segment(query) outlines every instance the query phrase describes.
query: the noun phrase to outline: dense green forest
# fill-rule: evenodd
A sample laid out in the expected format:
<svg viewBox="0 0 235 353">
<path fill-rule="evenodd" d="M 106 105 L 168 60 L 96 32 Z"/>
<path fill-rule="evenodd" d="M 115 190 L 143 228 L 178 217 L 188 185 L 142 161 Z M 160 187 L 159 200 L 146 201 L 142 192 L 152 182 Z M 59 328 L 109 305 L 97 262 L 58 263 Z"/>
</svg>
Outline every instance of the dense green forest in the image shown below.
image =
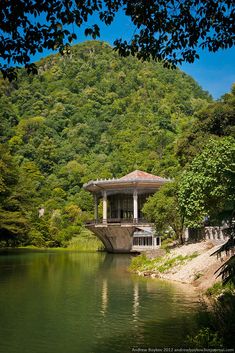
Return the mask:
<svg viewBox="0 0 235 353">
<path fill-rule="evenodd" d="M 136 169 L 171 178 L 177 178 L 182 172 L 201 151 L 210 138 L 222 139 L 234 134 L 233 126 L 235 95 L 235 90 L 228 94 L 219 102 L 214 102 L 209 94 L 201 89 L 193 79 L 178 69 L 172 70 L 164 68 L 161 64 L 152 61 L 143 63 L 133 57 L 123 58 L 118 56 L 107 43 L 95 41 L 82 43 L 73 47 L 69 56 L 52 55 L 38 62 L 39 74 L 35 76 L 28 75 L 23 69 L 19 71 L 18 80 L 10 83 L 6 80 L 0 79 L 0 135 L 1 141 L 0 180 L 0 236 L 1 246 L 33 245 L 40 246 L 66 246 L 73 237 L 84 233 L 83 222 L 91 218 L 93 213 L 91 196 L 82 189 L 82 185 L 90 179 L 118 177 Z M 39 217 L 39 210 L 42 206 L 45 210 L 44 217 Z"/>
</svg>

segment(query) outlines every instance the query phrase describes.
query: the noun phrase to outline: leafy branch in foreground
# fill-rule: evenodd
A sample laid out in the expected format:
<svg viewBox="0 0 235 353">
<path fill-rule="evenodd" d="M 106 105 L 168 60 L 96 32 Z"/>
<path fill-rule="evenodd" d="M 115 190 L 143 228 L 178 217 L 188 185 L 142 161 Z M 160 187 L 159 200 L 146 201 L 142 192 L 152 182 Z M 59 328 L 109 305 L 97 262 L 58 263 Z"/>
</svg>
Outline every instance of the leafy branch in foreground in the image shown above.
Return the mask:
<svg viewBox="0 0 235 353">
<path fill-rule="evenodd" d="M 182 1 L 178 0 L 111 0 L 74 1 L 52 0 L 42 1 L 30 0 L 24 1 L 10 0 L 0 2 L 0 55 L 3 61 L 0 65 L 0 72 L 11 80 L 17 77 L 17 71 L 11 66 L 24 65 L 29 72 L 35 73 L 37 70 L 34 64 L 30 64 L 31 56 L 41 52 L 45 49 L 58 50 L 62 54 L 70 53 L 70 43 L 77 39 L 77 31 L 82 25 L 85 36 L 91 35 L 94 40 L 100 36 L 100 30 L 99 23 L 111 24 L 120 11 L 130 18 L 136 30 L 134 35 L 129 42 L 118 38 L 114 43 L 116 49 L 122 56 L 135 55 L 140 59 L 147 60 L 151 58 L 163 61 L 167 65 L 176 65 L 183 62 L 191 63 L 199 57 L 198 48 L 207 49 L 212 52 L 232 47 L 235 43 L 235 17 L 233 0 L 215 1 L 209 0 L 205 1 L 199 0 Z M 98 16 L 99 20 L 92 24 L 88 25 L 92 15 Z"/>
</svg>

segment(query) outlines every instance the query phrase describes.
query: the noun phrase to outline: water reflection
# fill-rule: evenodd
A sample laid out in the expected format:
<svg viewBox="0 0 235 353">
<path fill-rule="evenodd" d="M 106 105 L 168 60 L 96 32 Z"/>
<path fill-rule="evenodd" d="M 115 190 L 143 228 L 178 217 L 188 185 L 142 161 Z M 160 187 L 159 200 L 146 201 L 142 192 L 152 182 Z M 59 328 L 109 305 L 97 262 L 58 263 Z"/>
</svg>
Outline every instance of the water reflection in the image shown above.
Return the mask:
<svg viewBox="0 0 235 353">
<path fill-rule="evenodd" d="M 139 284 L 136 282 L 134 282 L 133 293 L 133 322 L 136 322 L 138 318 L 139 308 Z"/>
<path fill-rule="evenodd" d="M 105 315 L 107 310 L 108 304 L 108 283 L 107 279 L 104 279 L 102 282 L 102 296 L 101 313 L 104 317 Z"/>
</svg>

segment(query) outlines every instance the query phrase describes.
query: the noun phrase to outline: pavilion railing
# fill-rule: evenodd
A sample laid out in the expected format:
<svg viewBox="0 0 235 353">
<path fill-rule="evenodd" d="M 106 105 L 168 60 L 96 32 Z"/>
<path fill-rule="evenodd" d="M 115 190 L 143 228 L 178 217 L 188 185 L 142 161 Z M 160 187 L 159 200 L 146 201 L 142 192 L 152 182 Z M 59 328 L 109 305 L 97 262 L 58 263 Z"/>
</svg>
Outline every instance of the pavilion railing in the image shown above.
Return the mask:
<svg viewBox="0 0 235 353">
<path fill-rule="evenodd" d="M 125 218 L 109 218 L 106 220 L 101 219 L 95 220 L 90 220 L 86 222 L 86 225 L 106 224 L 139 224 L 137 225 L 146 224 L 150 224 L 150 222 L 143 218 L 137 219 L 132 219 L 134 218 L 129 219 Z"/>
</svg>

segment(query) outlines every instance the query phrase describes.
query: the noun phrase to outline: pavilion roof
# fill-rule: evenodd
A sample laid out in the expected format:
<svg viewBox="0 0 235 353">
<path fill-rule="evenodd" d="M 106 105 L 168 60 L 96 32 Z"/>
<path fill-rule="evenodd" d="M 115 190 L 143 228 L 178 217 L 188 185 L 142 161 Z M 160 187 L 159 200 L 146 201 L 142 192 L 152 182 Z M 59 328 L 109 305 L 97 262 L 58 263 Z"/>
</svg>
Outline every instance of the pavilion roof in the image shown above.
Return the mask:
<svg viewBox="0 0 235 353">
<path fill-rule="evenodd" d="M 140 170 L 136 170 L 120 178 L 116 179 L 115 178 L 111 179 L 101 179 L 96 181 L 92 180 L 82 186 L 87 190 L 93 192 L 99 191 L 102 189 L 111 189 L 109 190 L 131 188 L 136 187 L 156 189 L 165 183 L 170 181 L 170 179 L 166 179 Z"/>
<path fill-rule="evenodd" d="M 124 176 L 119 179 L 120 181 L 131 180 L 167 180 L 163 178 L 162 177 L 151 174 L 140 170 L 136 170 Z"/>
</svg>

